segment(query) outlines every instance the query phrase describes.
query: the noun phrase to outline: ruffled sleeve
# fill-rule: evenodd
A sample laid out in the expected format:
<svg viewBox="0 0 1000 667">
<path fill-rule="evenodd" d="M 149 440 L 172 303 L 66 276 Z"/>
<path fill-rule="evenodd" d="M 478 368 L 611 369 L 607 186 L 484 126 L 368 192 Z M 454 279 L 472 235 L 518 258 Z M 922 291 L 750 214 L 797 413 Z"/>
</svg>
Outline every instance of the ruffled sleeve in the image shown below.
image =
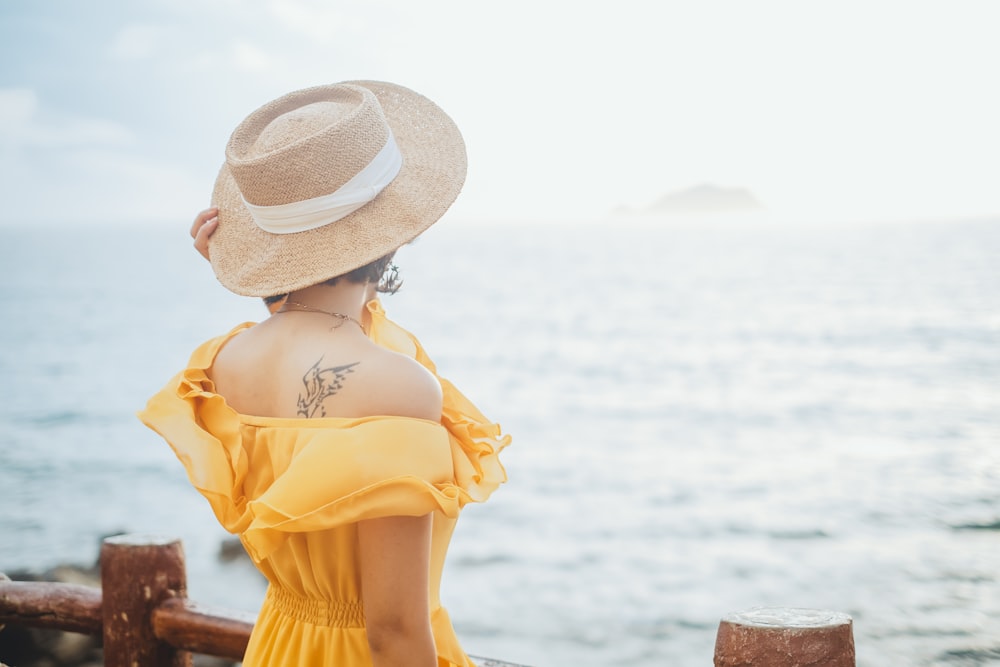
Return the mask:
<svg viewBox="0 0 1000 667">
<path fill-rule="evenodd" d="M 187 368 L 150 399 L 138 417 L 167 441 L 185 468 L 191 483 L 209 502 L 220 524 L 231 532 L 239 534 L 250 555 L 258 562 L 268 557 L 292 533 L 328 529 L 370 518 L 405 515 L 417 516 L 436 511 L 455 519 L 468 495 L 456 482 L 456 465 L 448 432 L 441 423 L 403 417 L 382 416 L 357 419 L 284 419 L 238 415 L 217 393 L 206 373 L 223 343 L 248 325 L 242 325 L 226 336 L 207 342 L 195 351 Z"/>
<path fill-rule="evenodd" d="M 360 418 L 285 419 L 239 415 L 216 392 L 208 373 L 221 346 L 253 323 L 246 323 L 196 349 L 187 367 L 150 399 L 138 417 L 167 441 L 183 465 L 193 486 L 207 499 L 223 528 L 240 535 L 250 555 L 258 562 L 272 554 L 291 533 L 329 529 L 367 519 L 403 515 L 417 516 L 436 511 L 454 519 L 466 503 L 484 501 L 507 477 L 497 455 L 510 442 L 498 425 L 490 422 L 448 381 L 441 379 L 444 397 L 441 423 L 404 417 L 382 416 Z M 414 337 L 387 319 L 376 301 L 369 305 L 372 338 L 378 343 L 412 357 L 432 371 L 436 370 Z"/>
<path fill-rule="evenodd" d="M 191 483 L 209 502 L 217 518 L 224 528 L 238 534 L 249 525 L 250 518 L 246 512 L 247 499 L 242 487 L 249 467 L 246 454 L 239 441 L 239 424 L 222 397 L 214 394 L 214 386 L 206 373 L 221 346 L 232 337 L 254 323 L 244 323 L 223 336 L 212 339 L 198 347 L 192 354 L 187 368 L 169 381 L 165 387 L 152 397 L 138 414 L 140 420 L 163 437 L 171 447 L 185 468 Z"/>
<path fill-rule="evenodd" d="M 276 550 L 288 533 L 324 530 L 367 519 L 391 516 L 418 516 L 437 511 L 453 519 L 460 514 L 462 491 L 456 484 L 447 431 L 438 423 L 402 417 L 375 417 L 356 420 L 334 419 L 288 420 L 296 423 L 283 426 L 279 420 L 266 420 L 255 429 L 252 418 L 246 419 L 253 434 L 244 433 L 244 441 L 255 449 L 262 447 L 267 454 L 254 455 L 255 473 L 260 479 L 252 486 L 260 487 L 246 506 L 251 520 L 242 532 L 243 542 L 258 561 Z"/>
<path fill-rule="evenodd" d="M 461 503 L 485 501 L 500 484 L 507 481 L 506 472 L 500 460 L 499 453 L 510 444 L 511 436 L 503 434 L 499 424 L 491 422 L 449 381 L 437 375 L 436 367 L 414 335 L 388 319 L 379 301 L 371 300 L 367 306 L 371 322 L 369 335 L 378 344 L 415 359 L 438 377 L 443 391 L 443 406 L 442 423 L 448 431 L 452 450 L 457 485 L 462 489 Z"/>
</svg>

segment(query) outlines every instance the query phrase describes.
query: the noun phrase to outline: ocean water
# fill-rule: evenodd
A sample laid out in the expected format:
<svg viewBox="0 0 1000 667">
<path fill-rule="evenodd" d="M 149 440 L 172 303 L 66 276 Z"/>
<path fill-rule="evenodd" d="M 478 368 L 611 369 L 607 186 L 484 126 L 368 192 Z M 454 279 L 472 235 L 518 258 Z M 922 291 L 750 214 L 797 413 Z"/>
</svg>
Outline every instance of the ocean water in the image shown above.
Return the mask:
<svg viewBox="0 0 1000 667">
<path fill-rule="evenodd" d="M 710 665 L 717 622 L 729 612 L 760 606 L 824 607 L 852 615 L 860 667 L 1000 665 L 1000 220 L 862 224 L 622 220 L 579 226 L 474 226 L 445 221 L 399 255 L 406 287 L 385 301 L 390 316 L 418 335 L 444 374 L 515 437 L 504 458 L 511 479 L 486 505 L 469 507 L 455 537 L 442 593 L 467 651 L 541 667 Z M 259 302 L 230 295 L 218 286 L 181 228 L 0 231 L 0 535 L 0 571 L 94 561 L 100 534 L 123 531 L 179 536 L 185 543 L 193 599 L 252 612 L 264 588 L 248 563 L 219 561 L 223 533 L 164 443 L 138 423 L 133 414 L 184 363 L 193 346 L 241 321 L 264 316 Z"/>
</svg>

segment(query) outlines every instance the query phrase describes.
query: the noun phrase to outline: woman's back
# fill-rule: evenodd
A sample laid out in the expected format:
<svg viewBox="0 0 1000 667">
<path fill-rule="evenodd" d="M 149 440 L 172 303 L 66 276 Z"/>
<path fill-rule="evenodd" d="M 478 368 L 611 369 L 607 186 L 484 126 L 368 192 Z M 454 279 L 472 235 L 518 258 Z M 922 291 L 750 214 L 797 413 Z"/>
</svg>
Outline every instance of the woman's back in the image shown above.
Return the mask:
<svg viewBox="0 0 1000 667">
<path fill-rule="evenodd" d="M 441 388 L 436 378 L 418 362 L 371 342 L 360 326 L 351 321 L 336 321 L 326 314 L 294 311 L 279 313 L 234 337 L 219 352 L 209 373 L 217 391 L 236 412 L 245 415 L 288 418 L 355 417 L 389 415 L 439 420 L 441 412 Z"/>
</svg>

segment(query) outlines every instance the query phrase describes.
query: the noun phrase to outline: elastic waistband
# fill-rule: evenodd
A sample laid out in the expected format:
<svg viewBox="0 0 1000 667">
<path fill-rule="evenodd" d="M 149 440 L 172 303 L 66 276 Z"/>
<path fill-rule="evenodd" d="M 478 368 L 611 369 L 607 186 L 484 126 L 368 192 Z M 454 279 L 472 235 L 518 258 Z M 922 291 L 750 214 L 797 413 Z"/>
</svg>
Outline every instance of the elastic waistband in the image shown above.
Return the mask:
<svg viewBox="0 0 1000 667">
<path fill-rule="evenodd" d="M 281 587 L 273 585 L 268 587 L 264 603 L 271 606 L 282 615 L 313 625 L 336 627 L 365 627 L 363 607 L 360 601 L 349 602 L 299 596 Z"/>
</svg>

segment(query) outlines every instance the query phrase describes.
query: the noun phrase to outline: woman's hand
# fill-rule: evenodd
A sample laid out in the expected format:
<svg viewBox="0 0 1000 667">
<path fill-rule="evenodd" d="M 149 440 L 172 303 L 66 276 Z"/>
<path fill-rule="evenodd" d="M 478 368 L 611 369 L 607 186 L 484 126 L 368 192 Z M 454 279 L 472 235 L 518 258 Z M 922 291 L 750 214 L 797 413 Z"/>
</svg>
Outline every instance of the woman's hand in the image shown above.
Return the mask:
<svg viewBox="0 0 1000 667">
<path fill-rule="evenodd" d="M 205 259 L 209 259 L 209 251 L 208 246 L 209 238 L 218 226 L 218 207 L 211 207 L 200 212 L 195 219 L 190 231 L 190 235 L 194 240 L 194 247 Z"/>
</svg>

